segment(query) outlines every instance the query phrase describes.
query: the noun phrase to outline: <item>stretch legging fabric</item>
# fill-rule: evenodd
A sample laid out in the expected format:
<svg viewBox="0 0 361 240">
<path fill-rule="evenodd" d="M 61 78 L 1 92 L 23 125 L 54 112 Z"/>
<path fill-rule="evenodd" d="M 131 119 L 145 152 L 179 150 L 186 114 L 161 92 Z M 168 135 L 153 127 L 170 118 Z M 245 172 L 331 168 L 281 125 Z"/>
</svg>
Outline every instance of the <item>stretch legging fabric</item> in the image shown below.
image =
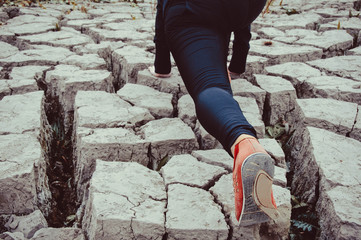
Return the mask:
<svg viewBox="0 0 361 240">
<path fill-rule="evenodd" d="M 263 0 L 168 0 L 167 4 L 162 6 L 163 11 L 164 31 L 166 42 L 174 58 L 180 73 L 188 91 L 194 101 L 196 108 L 197 117 L 204 128 L 219 141 L 227 152 L 231 155 L 231 147 L 237 138 L 242 134 L 248 134 L 256 137 L 256 132 L 250 123 L 246 120 L 238 103 L 234 99 L 227 72 L 227 60 L 228 48 L 231 31 L 247 27 L 252 22 L 262 9 L 265 1 Z M 250 11 L 251 7 L 249 2 L 257 5 Z M 232 2 L 235 2 L 235 6 L 231 6 Z M 223 3 L 229 1 L 227 5 Z"/>
</svg>

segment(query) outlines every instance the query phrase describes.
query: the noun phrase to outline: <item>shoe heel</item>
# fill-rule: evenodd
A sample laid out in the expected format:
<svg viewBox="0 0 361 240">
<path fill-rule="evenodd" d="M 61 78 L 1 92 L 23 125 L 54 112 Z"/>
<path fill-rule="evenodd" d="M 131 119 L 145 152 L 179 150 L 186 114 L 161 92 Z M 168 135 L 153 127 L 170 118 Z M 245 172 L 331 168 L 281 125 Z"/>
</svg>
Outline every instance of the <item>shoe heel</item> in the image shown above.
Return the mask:
<svg viewBox="0 0 361 240">
<path fill-rule="evenodd" d="M 270 218 L 275 219 L 279 217 L 279 213 L 277 210 L 277 208 L 274 203 L 272 190 L 272 186 L 273 180 L 265 171 L 261 170 L 257 173 L 255 180 L 253 195 L 256 203 L 259 208 L 270 217 Z"/>
</svg>

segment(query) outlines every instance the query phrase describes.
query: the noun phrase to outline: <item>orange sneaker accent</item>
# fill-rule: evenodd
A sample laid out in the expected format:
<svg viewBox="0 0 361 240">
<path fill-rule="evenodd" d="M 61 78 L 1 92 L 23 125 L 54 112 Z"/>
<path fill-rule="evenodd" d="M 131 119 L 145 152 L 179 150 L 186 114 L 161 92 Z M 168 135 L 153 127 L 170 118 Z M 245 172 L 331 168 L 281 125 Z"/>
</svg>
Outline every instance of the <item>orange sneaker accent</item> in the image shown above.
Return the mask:
<svg viewBox="0 0 361 240">
<path fill-rule="evenodd" d="M 269 156 L 261 145 L 256 138 L 245 138 L 238 143 L 235 147 L 234 154 L 233 181 L 234 192 L 235 196 L 235 212 L 236 218 L 239 222 L 242 218 L 242 216 L 245 206 L 245 204 L 243 184 L 248 184 L 243 182 L 242 173 L 242 168 L 247 158 L 256 153 Z M 257 173 L 253 171 L 248 174 L 254 174 L 253 182 L 254 180 L 253 186 L 252 197 L 256 205 L 263 211 L 270 216 L 260 205 L 265 204 L 264 209 L 272 209 L 274 210 L 276 206 L 273 198 L 272 187 L 272 178 L 265 172 L 260 169 Z M 257 163 L 250 162 L 248 163 L 252 165 Z M 246 170 L 244 173 L 248 173 Z M 256 197 L 256 193 L 258 196 Z"/>
</svg>

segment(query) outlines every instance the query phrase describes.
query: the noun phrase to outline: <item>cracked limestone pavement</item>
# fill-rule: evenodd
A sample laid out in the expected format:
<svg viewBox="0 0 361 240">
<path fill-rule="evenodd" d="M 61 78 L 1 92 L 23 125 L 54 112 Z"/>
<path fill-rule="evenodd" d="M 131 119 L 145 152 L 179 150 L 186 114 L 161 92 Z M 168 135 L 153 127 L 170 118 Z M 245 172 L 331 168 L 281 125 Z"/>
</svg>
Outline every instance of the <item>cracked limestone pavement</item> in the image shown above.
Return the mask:
<svg viewBox="0 0 361 240">
<path fill-rule="evenodd" d="M 231 82 L 233 91 L 248 120 L 254 125 L 262 143 L 276 164 L 273 191 L 281 218 L 276 221 L 239 228 L 235 218 L 232 185 L 232 160 L 213 137 L 204 130 L 197 120 L 192 102 L 174 64 L 170 79 L 156 78 L 147 71 L 154 61 L 154 1 L 144 0 L 134 4 L 118 1 L 99 3 L 91 1 L 78 1 L 76 5 L 45 3 L 40 7 L 0 7 L 0 238 L 11 239 L 91 239 L 154 239 L 287 239 L 291 222 L 291 193 L 313 206 L 319 218 L 320 239 L 352 239 L 361 235 L 360 186 L 361 142 L 361 25 L 359 1 L 351 0 L 274 1 L 268 13 L 256 19 L 252 26 L 252 38 L 246 73 Z M 283 150 L 275 139 L 266 139 L 266 126 L 277 124 L 280 118 L 288 123 L 289 138 Z M 62 225 L 54 228 L 53 212 L 63 203 L 54 201 L 62 195 L 65 190 L 73 207 L 56 221 Z M 52 144 L 58 141 L 68 146 L 67 156 Z M 286 170 L 294 174 L 286 182 Z M 65 175 L 54 179 L 54 171 Z"/>
</svg>

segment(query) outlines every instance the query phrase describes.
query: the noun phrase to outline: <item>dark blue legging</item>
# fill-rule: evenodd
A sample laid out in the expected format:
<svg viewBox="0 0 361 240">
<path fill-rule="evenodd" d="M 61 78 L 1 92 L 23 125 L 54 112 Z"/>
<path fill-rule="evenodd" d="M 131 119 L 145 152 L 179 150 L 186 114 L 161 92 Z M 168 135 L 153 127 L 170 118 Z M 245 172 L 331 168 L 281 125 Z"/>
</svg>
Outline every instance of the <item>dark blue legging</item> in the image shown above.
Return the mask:
<svg viewBox="0 0 361 240">
<path fill-rule="evenodd" d="M 256 135 L 254 128 L 250 125 L 244 116 L 238 104 L 234 99 L 227 72 L 227 59 L 229 40 L 231 31 L 227 16 L 227 10 L 220 5 L 221 0 L 213 0 L 203 1 L 207 6 L 203 8 L 199 6 L 188 6 L 193 1 L 181 0 L 169 0 L 168 4 L 165 9 L 164 17 L 165 21 L 165 33 L 168 44 L 187 89 L 194 101 L 198 118 L 203 127 L 220 142 L 228 153 L 231 154 L 230 149 L 237 138 L 242 134 Z M 250 23 L 245 21 L 245 26 Z"/>
</svg>

